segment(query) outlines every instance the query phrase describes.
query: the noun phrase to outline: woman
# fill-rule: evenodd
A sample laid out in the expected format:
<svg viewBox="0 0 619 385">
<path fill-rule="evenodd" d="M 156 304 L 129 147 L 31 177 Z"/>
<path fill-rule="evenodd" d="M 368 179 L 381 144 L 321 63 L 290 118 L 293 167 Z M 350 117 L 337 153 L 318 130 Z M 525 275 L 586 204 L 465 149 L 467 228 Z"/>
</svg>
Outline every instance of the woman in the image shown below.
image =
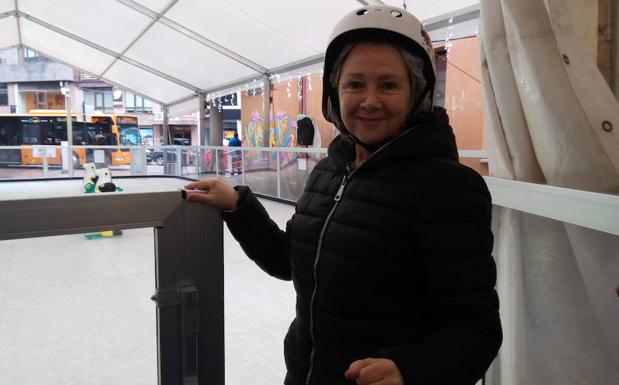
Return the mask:
<svg viewBox="0 0 619 385">
<path fill-rule="evenodd" d="M 320 161 L 313 170 L 285 232 L 278 229 L 247 186 L 232 187 L 221 178 L 187 184 L 186 188 L 205 191 L 189 194 L 188 199 L 220 207 L 228 227 L 250 258 L 268 273 L 281 279 L 293 280 L 297 295 L 296 317 L 285 337 L 286 385 L 317 384 L 474 384 L 483 375 L 501 344 L 501 333 L 497 298 L 494 288 L 496 272 L 491 254 L 493 239 L 490 229 L 491 201 L 482 177 L 459 163 L 454 137 L 444 110 L 432 107 L 432 94 L 436 78 L 431 43 L 420 22 L 404 10 L 382 5 L 363 8 L 344 17 L 335 28 L 326 53 L 324 69 L 323 113 L 342 133 L 329 145 L 328 157 Z"/>
</svg>

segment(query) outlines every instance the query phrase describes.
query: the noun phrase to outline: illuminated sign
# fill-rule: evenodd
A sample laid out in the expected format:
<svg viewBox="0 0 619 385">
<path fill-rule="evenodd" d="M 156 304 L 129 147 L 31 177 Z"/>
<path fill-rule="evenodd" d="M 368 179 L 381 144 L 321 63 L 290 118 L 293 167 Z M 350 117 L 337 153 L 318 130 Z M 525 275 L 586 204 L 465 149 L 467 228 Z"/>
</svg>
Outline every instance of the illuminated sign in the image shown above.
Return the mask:
<svg viewBox="0 0 619 385">
<path fill-rule="evenodd" d="M 137 117 L 120 116 L 118 117 L 117 118 L 117 124 L 128 124 L 137 125 L 138 122 Z"/>
</svg>

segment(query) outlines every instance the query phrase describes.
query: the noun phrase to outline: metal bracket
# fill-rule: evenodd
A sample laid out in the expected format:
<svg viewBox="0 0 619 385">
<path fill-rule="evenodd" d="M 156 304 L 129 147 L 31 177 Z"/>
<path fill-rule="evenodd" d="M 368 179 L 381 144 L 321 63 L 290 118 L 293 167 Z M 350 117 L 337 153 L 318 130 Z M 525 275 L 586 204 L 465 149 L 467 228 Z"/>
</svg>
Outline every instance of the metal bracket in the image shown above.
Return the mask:
<svg viewBox="0 0 619 385">
<path fill-rule="evenodd" d="M 180 334 L 182 346 L 182 351 L 183 385 L 198 385 L 197 365 L 198 361 L 198 341 L 197 341 L 199 329 L 199 305 L 197 288 L 193 286 L 164 290 L 157 290 L 150 299 L 156 302 L 158 309 L 179 306 L 180 316 Z"/>
</svg>

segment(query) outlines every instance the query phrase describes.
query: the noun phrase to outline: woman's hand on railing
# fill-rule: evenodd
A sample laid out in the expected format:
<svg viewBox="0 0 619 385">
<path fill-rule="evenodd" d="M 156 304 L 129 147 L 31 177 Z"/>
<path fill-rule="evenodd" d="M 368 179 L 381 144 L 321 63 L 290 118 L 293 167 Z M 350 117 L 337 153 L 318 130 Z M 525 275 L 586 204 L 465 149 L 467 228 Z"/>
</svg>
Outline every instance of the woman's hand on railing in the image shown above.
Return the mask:
<svg viewBox="0 0 619 385">
<path fill-rule="evenodd" d="M 190 183 L 184 186 L 187 191 L 187 199 L 188 201 L 205 203 L 211 206 L 224 210 L 231 211 L 236 209 L 239 197 L 238 193 L 228 181 L 223 178 L 219 177 L 217 178 L 200 180 L 200 181 Z"/>
</svg>

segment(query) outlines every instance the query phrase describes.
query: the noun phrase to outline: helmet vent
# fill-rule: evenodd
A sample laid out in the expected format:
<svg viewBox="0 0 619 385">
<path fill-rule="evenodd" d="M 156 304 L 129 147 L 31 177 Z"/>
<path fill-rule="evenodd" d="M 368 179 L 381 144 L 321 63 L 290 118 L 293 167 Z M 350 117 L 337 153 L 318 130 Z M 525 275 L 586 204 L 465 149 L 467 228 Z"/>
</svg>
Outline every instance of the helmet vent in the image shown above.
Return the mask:
<svg viewBox="0 0 619 385">
<path fill-rule="evenodd" d="M 356 14 L 360 16 L 366 15 L 368 12 L 368 10 L 366 9 L 362 9 L 358 11 L 357 12 Z"/>
<path fill-rule="evenodd" d="M 402 13 L 396 10 L 392 10 L 391 13 L 392 16 L 398 18 L 402 17 Z"/>
</svg>

